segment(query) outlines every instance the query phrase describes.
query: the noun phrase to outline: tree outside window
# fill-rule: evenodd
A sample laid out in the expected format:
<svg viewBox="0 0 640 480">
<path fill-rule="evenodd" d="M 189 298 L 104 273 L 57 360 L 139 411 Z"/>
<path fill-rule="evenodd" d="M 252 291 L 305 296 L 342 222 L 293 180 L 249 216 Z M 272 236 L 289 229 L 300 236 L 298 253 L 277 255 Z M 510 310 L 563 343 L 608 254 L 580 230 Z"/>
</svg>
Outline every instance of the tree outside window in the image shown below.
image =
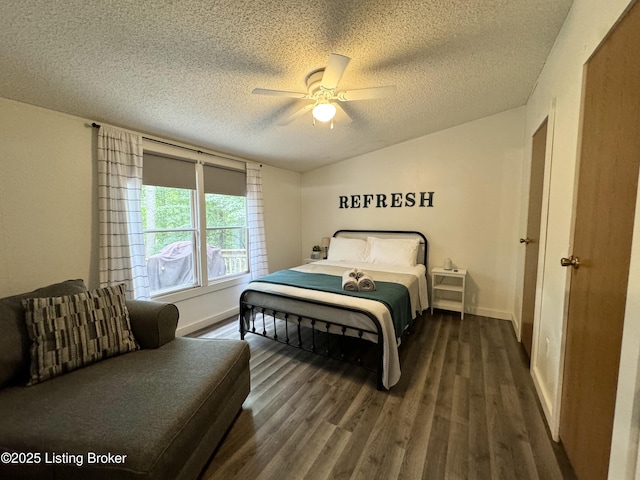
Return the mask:
<svg viewBox="0 0 640 480">
<path fill-rule="evenodd" d="M 248 272 L 247 222 L 244 172 L 232 171 L 208 165 L 204 166 L 175 159 L 145 153 L 143 170 L 142 211 L 146 258 L 151 294 L 155 296 L 220 281 L 226 277 Z M 197 175 L 204 175 L 204 189 L 200 192 L 196 181 Z M 204 219 L 199 213 L 204 210 Z M 200 236 L 204 230 L 204 239 Z"/>
</svg>

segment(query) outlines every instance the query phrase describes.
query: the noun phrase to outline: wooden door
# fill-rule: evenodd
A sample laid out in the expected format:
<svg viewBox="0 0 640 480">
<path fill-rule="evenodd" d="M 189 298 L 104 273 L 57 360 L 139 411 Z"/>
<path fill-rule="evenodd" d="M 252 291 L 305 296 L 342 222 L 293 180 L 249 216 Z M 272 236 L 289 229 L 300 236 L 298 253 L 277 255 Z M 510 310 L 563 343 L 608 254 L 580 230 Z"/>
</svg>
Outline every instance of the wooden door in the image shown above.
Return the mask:
<svg viewBox="0 0 640 480">
<path fill-rule="evenodd" d="M 573 255 L 579 259 L 579 265 L 571 265 L 571 278 L 560 424 L 560 438 L 579 480 L 606 479 L 608 470 L 628 277 L 640 158 L 640 4 L 636 4 L 610 34 L 587 64 L 583 104 L 578 193 L 574 235 Z"/>
<path fill-rule="evenodd" d="M 541 215 L 544 180 L 546 146 L 548 119 L 545 119 L 533 136 L 532 143 L 532 154 L 526 238 L 519 240 L 526 248 L 524 274 L 521 337 L 522 344 L 528 357 L 531 358 L 537 278 Z"/>
</svg>

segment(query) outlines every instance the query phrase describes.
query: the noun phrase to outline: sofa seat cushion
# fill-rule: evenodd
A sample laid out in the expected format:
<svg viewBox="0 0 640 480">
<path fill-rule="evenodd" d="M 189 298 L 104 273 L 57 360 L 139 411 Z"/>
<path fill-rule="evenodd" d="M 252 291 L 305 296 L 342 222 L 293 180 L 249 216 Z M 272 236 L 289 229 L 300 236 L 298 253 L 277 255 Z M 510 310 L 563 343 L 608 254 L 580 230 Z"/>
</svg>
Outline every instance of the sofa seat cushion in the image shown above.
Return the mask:
<svg viewBox="0 0 640 480">
<path fill-rule="evenodd" d="M 0 417 L 0 450 L 19 452 L 63 453 L 74 459 L 81 458 L 84 465 L 43 462 L 6 471 L 11 475 L 24 474 L 24 478 L 169 479 L 179 478 L 193 451 L 213 452 L 214 444 L 202 450 L 201 440 L 211 438 L 209 430 L 214 421 L 222 431 L 218 440 L 232 423 L 249 391 L 249 349 L 247 343 L 237 340 L 179 338 L 157 349 L 140 350 L 111 358 L 31 387 L 8 387 L 0 393 L 0 411 L 8 413 Z M 88 464 L 90 452 L 125 456 L 123 463 Z M 236 405 L 229 405 L 231 398 Z"/>
</svg>

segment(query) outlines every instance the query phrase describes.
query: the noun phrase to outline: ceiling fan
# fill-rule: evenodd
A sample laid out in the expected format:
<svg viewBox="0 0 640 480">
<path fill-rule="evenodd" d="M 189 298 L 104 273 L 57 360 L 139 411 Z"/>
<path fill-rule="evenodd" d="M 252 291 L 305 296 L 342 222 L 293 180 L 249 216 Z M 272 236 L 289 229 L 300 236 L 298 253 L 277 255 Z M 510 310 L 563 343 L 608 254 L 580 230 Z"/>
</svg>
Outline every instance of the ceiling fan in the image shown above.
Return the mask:
<svg viewBox="0 0 640 480">
<path fill-rule="evenodd" d="M 253 94 L 281 96 L 299 99 L 310 100 L 311 102 L 282 120 L 278 125 L 286 125 L 295 119 L 311 111 L 314 125 L 316 120 L 323 123 L 330 122 L 330 128 L 333 128 L 333 118 L 339 108 L 348 119 L 348 115 L 340 105 L 340 102 L 383 98 L 392 94 L 396 90 L 395 86 L 376 87 L 344 91 L 338 91 L 337 86 L 351 58 L 334 53 L 330 55 L 327 67 L 314 70 L 308 74 L 305 80 L 307 93 L 257 88 L 252 91 Z"/>
</svg>

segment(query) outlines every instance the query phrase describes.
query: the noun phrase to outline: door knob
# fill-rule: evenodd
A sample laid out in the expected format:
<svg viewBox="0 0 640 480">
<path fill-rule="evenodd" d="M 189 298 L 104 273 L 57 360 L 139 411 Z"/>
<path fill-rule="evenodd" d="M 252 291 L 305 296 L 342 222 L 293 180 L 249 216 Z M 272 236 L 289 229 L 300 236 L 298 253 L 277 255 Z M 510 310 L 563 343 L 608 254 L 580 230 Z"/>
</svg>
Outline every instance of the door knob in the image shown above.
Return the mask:
<svg viewBox="0 0 640 480">
<path fill-rule="evenodd" d="M 568 258 L 564 257 L 560 260 L 561 266 L 566 267 L 572 266 L 573 268 L 578 269 L 580 265 L 579 258 L 577 257 L 572 256 Z"/>
<path fill-rule="evenodd" d="M 525 243 L 523 244 L 528 245 L 532 240 L 527 237 L 528 238 L 520 238 L 519 242 L 521 243 Z"/>
</svg>

